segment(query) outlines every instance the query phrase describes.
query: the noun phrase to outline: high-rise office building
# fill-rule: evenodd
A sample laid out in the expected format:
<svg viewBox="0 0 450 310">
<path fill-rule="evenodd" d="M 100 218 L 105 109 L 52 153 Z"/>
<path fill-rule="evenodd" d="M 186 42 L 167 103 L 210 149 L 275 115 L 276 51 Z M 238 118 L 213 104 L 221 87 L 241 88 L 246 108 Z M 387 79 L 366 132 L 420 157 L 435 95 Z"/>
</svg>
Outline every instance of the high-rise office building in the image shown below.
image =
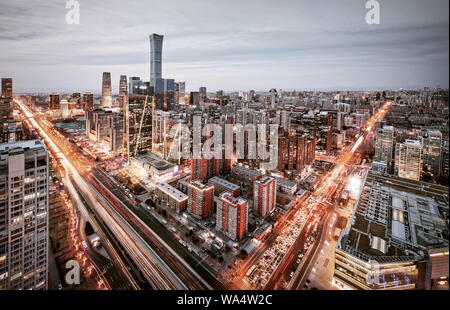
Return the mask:
<svg viewBox="0 0 450 310">
<path fill-rule="evenodd" d="M 49 217 L 48 210 L 48 184 L 49 162 L 48 153 L 43 143 L 39 140 L 28 140 L 19 142 L 0 145 L 0 277 L 0 290 L 43 289 L 48 289 L 48 248 L 49 232 L 48 221 Z"/>
<path fill-rule="evenodd" d="M 13 97 L 12 84 L 12 78 L 2 78 L 1 81 L 2 86 L 1 93 L 1 97 L 4 98 L 11 98 Z"/>
<path fill-rule="evenodd" d="M 81 93 L 77 92 L 73 92 L 75 93 L 72 93 L 71 103 L 75 104 L 76 107 L 77 105 L 77 109 L 81 101 Z"/>
<path fill-rule="evenodd" d="M 223 192 L 219 197 L 217 203 L 216 224 L 216 228 L 222 232 L 233 240 L 238 240 L 244 236 L 247 231 L 248 223 L 248 201 L 240 197 L 234 197 L 228 192 Z"/>
<path fill-rule="evenodd" d="M 180 102 L 180 84 L 177 82 L 174 83 L 175 95 L 175 104 L 179 104 Z"/>
<path fill-rule="evenodd" d="M 175 84 L 174 79 L 163 79 L 164 83 L 163 103 L 161 108 L 166 111 L 168 110 L 172 110 L 175 102 Z M 159 108 L 158 103 L 155 107 Z"/>
<path fill-rule="evenodd" d="M 130 77 L 129 80 L 128 94 L 129 96 L 138 95 L 140 94 L 139 89 L 140 85 L 142 82 L 140 79 L 140 77 Z"/>
<path fill-rule="evenodd" d="M 60 108 L 60 97 L 59 93 L 51 93 L 49 96 L 49 109 L 52 110 L 59 110 Z"/>
<path fill-rule="evenodd" d="M 264 175 L 258 179 L 253 182 L 253 210 L 255 211 L 263 217 L 265 217 L 269 214 L 275 209 L 276 205 L 276 178 L 266 175 Z"/>
<path fill-rule="evenodd" d="M 12 119 L 5 119 L 3 122 L 2 126 L 0 128 L 0 143 L 11 143 L 21 141 L 23 136 L 22 123 L 22 122 Z"/>
<path fill-rule="evenodd" d="M 386 165 L 386 167 L 390 167 L 392 162 L 393 157 L 394 143 L 394 128 L 391 126 L 384 126 L 384 127 L 376 131 L 375 140 L 375 152 L 374 161 Z"/>
<path fill-rule="evenodd" d="M 442 133 L 439 131 L 426 130 L 421 133 L 423 146 L 423 164 L 424 170 L 432 173 L 434 177 L 439 177 L 441 173 L 442 169 Z"/>
<path fill-rule="evenodd" d="M 154 33 L 149 36 L 150 40 L 150 85 L 153 89 L 154 102 L 156 109 L 164 110 L 166 111 L 172 109 L 175 102 L 175 87 L 173 79 L 162 79 L 162 55 L 163 35 L 159 35 Z"/>
<path fill-rule="evenodd" d="M 110 72 L 103 72 L 102 87 L 102 99 L 101 106 L 104 108 L 108 108 L 112 106 L 112 95 L 111 80 L 111 76 Z"/>
<path fill-rule="evenodd" d="M 156 85 L 155 81 L 158 79 L 162 79 L 162 57 L 163 35 L 159 35 L 154 33 L 149 36 L 150 42 L 150 81 L 152 86 Z"/>
<path fill-rule="evenodd" d="M 152 151 L 152 124 L 153 104 L 151 96 L 129 96 L 125 119 L 126 121 L 126 132 L 127 150 L 128 158 L 137 156 L 144 153 Z"/>
<path fill-rule="evenodd" d="M 108 133 L 106 137 L 105 141 L 108 146 L 109 150 L 115 152 L 119 152 L 123 151 L 124 145 L 124 112 L 114 113 L 108 116 Z"/>
<path fill-rule="evenodd" d="M 206 185 L 197 180 L 194 180 L 188 184 L 188 212 L 200 219 L 204 219 L 211 215 L 213 210 L 213 200 L 214 186 Z"/>
<path fill-rule="evenodd" d="M 122 111 L 123 111 L 127 103 L 128 97 L 127 77 L 126 75 L 122 75 L 120 76 L 119 89 L 119 106 Z"/>
<path fill-rule="evenodd" d="M 185 85 L 186 85 L 184 81 L 180 81 L 178 82 L 179 88 L 179 102 L 178 100 L 177 104 L 183 104 L 187 103 L 185 101 Z"/>
<path fill-rule="evenodd" d="M 84 92 L 82 102 L 84 112 L 85 111 L 90 111 L 94 110 L 94 98 L 93 93 L 89 92 L 86 93 L 85 94 Z"/>
<path fill-rule="evenodd" d="M 190 106 L 198 106 L 199 104 L 199 92 L 192 92 L 191 90 L 190 94 L 189 103 Z"/>
<path fill-rule="evenodd" d="M 199 90 L 199 101 L 202 102 L 206 102 L 207 100 L 207 91 L 206 87 L 200 87 Z"/>
<path fill-rule="evenodd" d="M 109 110 L 98 109 L 85 112 L 86 124 L 86 134 L 90 140 L 99 143 L 103 143 L 104 147 L 110 151 L 117 152 L 121 152 L 124 147 L 124 115 L 122 112 L 118 113 Z"/>
<path fill-rule="evenodd" d="M 420 141 L 407 139 L 404 143 L 396 143 L 395 160 L 395 169 L 399 177 L 405 178 L 413 180 L 420 180 L 421 175 L 422 171 L 423 161 L 423 149 Z"/>
<path fill-rule="evenodd" d="M 276 89 L 272 89 L 269 91 L 269 95 L 270 107 L 272 109 L 276 109 L 276 108 L 278 104 L 278 94 Z"/>
</svg>

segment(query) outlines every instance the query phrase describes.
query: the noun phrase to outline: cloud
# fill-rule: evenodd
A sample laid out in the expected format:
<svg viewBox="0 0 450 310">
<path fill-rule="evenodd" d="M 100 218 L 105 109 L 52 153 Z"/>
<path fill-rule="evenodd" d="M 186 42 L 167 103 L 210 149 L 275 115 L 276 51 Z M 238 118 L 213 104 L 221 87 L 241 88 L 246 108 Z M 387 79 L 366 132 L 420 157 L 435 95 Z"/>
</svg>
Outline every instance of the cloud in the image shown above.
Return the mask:
<svg viewBox="0 0 450 310">
<path fill-rule="evenodd" d="M 81 25 L 65 25 L 65 1 L 47 1 L 38 5 L 24 0 L 17 0 L 0 4 L 0 76 L 13 76 L 16 89 L 35 89 L 62 88 L 71 91 L 79 88 L 100 90 L 102 71 L 111 71 L 114 75 L 126 74 L 130 76 L 140 75 L 146 80 L 149 75 L 149 33 L 164 33 L 163 60 L 163 76 L 187 81 L 187 89 L 194 89 L 204 84 L 210 89 L 221 89 L 312 88 L 334 88 L 340 86 L 359 88 L 395 88 L 411 85 L 418 87 L 437 84 L 448 88 L 448 0 L 421 1 L 415 0 L 381 1 L 381 25 L 367 25 L 364 21 L 366 10 L 362 0 L 323 1 L 193 1 L 94 1 L 80 0 Z"/>
</svg>

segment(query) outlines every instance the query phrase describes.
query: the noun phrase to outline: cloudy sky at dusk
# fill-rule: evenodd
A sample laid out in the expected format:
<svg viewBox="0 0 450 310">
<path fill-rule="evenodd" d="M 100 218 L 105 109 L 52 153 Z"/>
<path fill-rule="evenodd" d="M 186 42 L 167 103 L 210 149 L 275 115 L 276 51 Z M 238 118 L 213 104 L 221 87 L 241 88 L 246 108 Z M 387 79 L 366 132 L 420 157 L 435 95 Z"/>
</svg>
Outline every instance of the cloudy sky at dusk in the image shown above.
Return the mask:
<svg viewBox="0 0 450 310">
<path fill-rule="evenodd" d="M 105 1 L 80 0 L 80 25 L 68 25 L 65 20 L 66 0 L 38 1 L 13 0 L 0 2 L 0 77 L 13 77 L 15 91 L 100 91 L 102 71 L 111 71 L 114 94 L 118 91 L 119 75 L 138 76 L 149 81 L 149 33 L 164 34 L 163 55 L 163 77 L 185 81 L 188 91 L 205 85 L 209 91 L 254 89 L 262 92 L 272 88 L 293 89 L 378 89 L 419 88 L 426 86 L 449 87 L 449 0 L 379 0 L 381 21 L 379 25 L 368 25 L 365 21 L 365 0 L 315 1 L 283 0 L 260 1 L 254 0 L 223 0 Z"/>
</svg>

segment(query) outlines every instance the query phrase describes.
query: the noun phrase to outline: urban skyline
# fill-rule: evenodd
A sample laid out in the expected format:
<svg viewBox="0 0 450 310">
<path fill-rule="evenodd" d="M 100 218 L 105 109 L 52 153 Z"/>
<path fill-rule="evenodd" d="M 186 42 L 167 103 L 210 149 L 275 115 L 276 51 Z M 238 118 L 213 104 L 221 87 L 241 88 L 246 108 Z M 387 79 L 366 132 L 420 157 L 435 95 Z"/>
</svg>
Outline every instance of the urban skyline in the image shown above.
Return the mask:
<svg viewBox="0 0 450 310">
<path fill-rule="evenodd" d="M 278 6 L 268 1 L 230 4 L 174 1 L 164 5 L 130 1 L 125 8 L 115 1 L 96 3 L 86 15 L 87 1 L 68 0 L 65 9 L 73 9 L 64 22 L 87 32 L 75 34 L 70 40 L 73 53 L 68 54 L 62 45 L 31 46 L 4 57 L 8 72 L 0 71 L 0 291 L 37 290 L 73 291 L 96 290 L 118 291 L 145 290 L 157 296 L 160 290 L 175 290 L 167 304 L 230 305 L 257 303 L 280 305 L 280 291 L 319 290 L 416 290 L 449 291 L 449 177 L 450 173 L 449 100 L 448 69 L 448 14 L 439 10 L 449 5 L 437 0 L 431 7 L 415 1 L 390 3 L 366 0 L 358 11 L 353 0 L 314 3 L 282 1 Z M 30 12 L 50 14 L 56 3 L 50 2 L 35 10 L 17 10 L 26 2 L 5 6 L 10 19 L 0 22 L 0 41 L 8 41 L 7 49 L 40 37 L 37 33 L 22 32 L 23 28 L 2 30 L 2 22 L 10 25 Z M 207 31 L 200 28 L 210 21 L 210 15 L 177 33 L 173 28 L 211 8 L 228 8 L 224 16 L 233 16 Z M 151 6 L 161 31 L 151 30 L 144 35 L 133 25 L 123 26 L 129 13 L 141 21 L 142 15 L 132 11 L 139 6 L 140 12 Z M 325 89 L 335 81 L 354 86 L 329 90 L 290 87 L 292 82 L 306 84 L 294 74 L 299 71 Z M 44 63 L 30 65 L 30 78 L 23 79 L 18 58 L 41 49 L 33 59 Z M 124 17 L 110 27 L 111 36 L 105 36 L 105 28 L 88 25 L 94 11 L 100 25 L 111 15 Z M 65 66 L 66 79 L 54 78 L 68 56 L 82 68 L 77 73 Z M 228 78 L 223 68 L 245 70 L 256 79 Z M 269 23 L 255 18 L 236 26 L 237 19 L 245 12 L 265 17 Z M 43 37 L 52 36 L 56 26 L 42 19 Z M 113 38 L 107 48 L 104 38 L 122 37 L 127 29 L 130 36 L 119 47 Z M 294 8 L 307 10 L 304 21 L 293 20 Z M 95 54 L 110 50 L 103 60 L 94 56 L 78 57 L 87 50 Z M 50 88 L 46 91 L 23 91 L 22 84 L 36 89 L 42 84 Z M 147 49 L 134 48 L 137 36 L 135 29 Z M 185 65 L 184 56 L 192 65 L 177 71 L 173 64 Z M 41 78 L 33 81 L 33 70 L 45 70 Z M 420 84 L 413 89 L 398 87 L 412 82 Z M 363 22 L 346 16 L 360 12 Z M 313 22 L 305 32 L 300 29 L 303 22 Z M 325 30 L 339 20 L 340 29 Z M 132 59 L 112 58 L 125 52 Z M 68 83 L 73 90 L 61 90 L 61 83 Z M 255 67 L 280 74 L 265 75 Z M 55 61 L 52 69 L 48 68 L 48 55 Z M 302 48 L 289 45 L 304 39 Z M 85 59 L 97 64 L 86 69 Z M 245 55 L 258 61 L 246 64 Z M 253 35 L 240 37 L 244 28 Z M 141 52 L 148 57 L 145 62 L 139 61 Z M 312 32 L 321 38 L 310 42 Z M 334 9 L 333 19 L 324 9 Z M 85 39 L 98 42 L 87 47 Z M 381 82 L 387 87 L 370 88 Z M 193 36 L 186 33 L 195 29 L 199 32 Z M 229 34 L 236 44 L 230 48 Z M 210 297 L 219 291 L 220 299 Z M 287 297 L 298 298 L 292 291 Z M 214 58 L 224 60 L 219 66 Z M 165 24 L 158 18 L 169 18 Z"/>
<path fill-rule="evenodd" d="M 213 90 L 223 89 L 227 91 L 250 89 L 261 91 L 272 88 L 322 90 L 414 89 L 437 85 L 446 88 L 449 84 L 445 68 L 448 67 L 448 2 L 437 0 L 428 3 L 421 1 L 390 1 L 381 3 L 381 24 L 368 26 L 363 19 L 367 11 L 362 1 L 350 0 L 337 3 L 324 1 L 310 2 L 283 2 L 279 5 L 271 1 L 254 3 L 248 1 L 239 4 L 239 10 L 228 10 L 229 3 L 170 1 L 164 4 L 135 2 L 80 2 L 80 25 L 67 25 L 64 19 L 67 9 L 59 1 L 50 1 L 35 7 L 28 6 L 26 0 L 0 4 L 1 50 L 0 75 L 13 77 L 20 92 L 58 91 L 62 92 L 81 91 L 101 92 L 101 88 L 96 81 L 103 71 L 111 72 L 113 82 L 122 75 L 148 77 L 148 33 L 165 33 L 164 74 L 188 81 L 187 89 L 192 90 L 204 85 Z M 224 13 L 220 23 L 215 22 L 214 9 Z M 201 22 L 196 17 L 197 12 L 206 12 Z M 118 94 L 118 86 L 113 83 L 113 93 Z M 21 16 L 20 22 L 11 16 Z M 138 14 L 145 10 L 149 14 Z M 51 52 L 46 48 L 53 45 Z"/>
</svg>

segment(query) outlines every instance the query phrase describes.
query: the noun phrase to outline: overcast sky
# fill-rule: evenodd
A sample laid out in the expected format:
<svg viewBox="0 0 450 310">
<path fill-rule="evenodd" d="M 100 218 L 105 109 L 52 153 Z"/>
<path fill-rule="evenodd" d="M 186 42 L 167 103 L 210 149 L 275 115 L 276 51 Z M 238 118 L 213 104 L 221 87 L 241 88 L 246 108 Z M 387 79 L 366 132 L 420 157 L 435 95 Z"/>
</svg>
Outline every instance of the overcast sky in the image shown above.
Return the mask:
<svg viewBox="0 0 450 310">
<path fill-rule="evenodd" d="M 0 77 L 13 77 L 14 91 L 100 91 L 103 71 L 111 71 L 114 93 L 118 93 L 119 75 L 138 76 L 149 81 L 149 33 L 164 34 L 162 77 L 185 81 L 188 91 L 205 85 L 210 92 L 220 89 L 231 90 L 308 89 L 331 90 L 419 88 L 426 86 L 449 87 L 449 0 L 380 0 L 380 25 L 369 25 L 365 23 L 366 0 L 316 0 L 312 1 L 288 0 L 253 1 L 249 0 L 180 0 L 122 1 L 80 0 L 80 25 L 66 25 L 66 0 L 27 1 L 15 0 L 0 2 Z"/>
</svg>

